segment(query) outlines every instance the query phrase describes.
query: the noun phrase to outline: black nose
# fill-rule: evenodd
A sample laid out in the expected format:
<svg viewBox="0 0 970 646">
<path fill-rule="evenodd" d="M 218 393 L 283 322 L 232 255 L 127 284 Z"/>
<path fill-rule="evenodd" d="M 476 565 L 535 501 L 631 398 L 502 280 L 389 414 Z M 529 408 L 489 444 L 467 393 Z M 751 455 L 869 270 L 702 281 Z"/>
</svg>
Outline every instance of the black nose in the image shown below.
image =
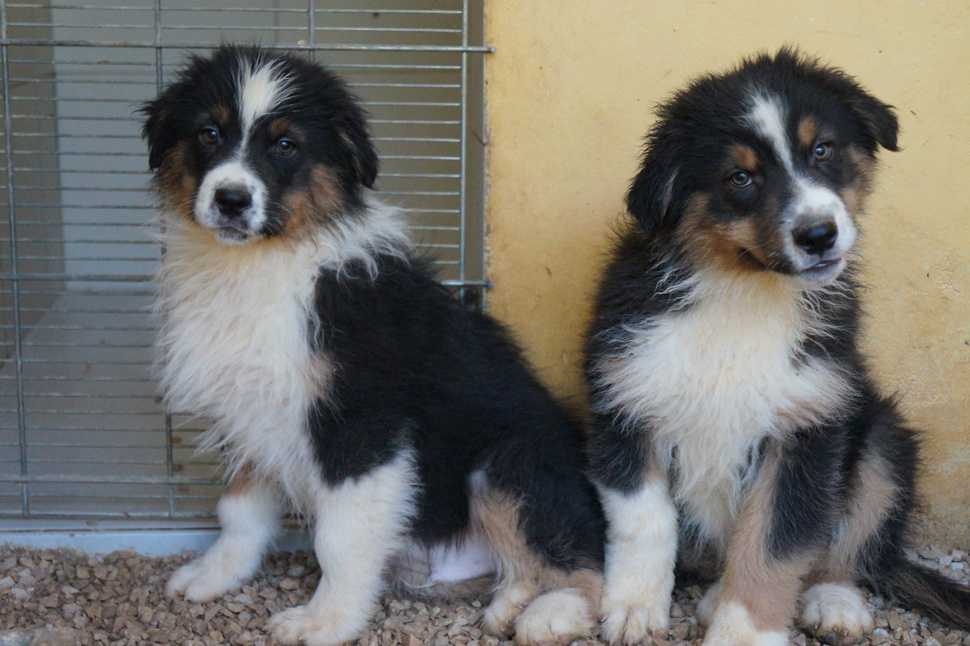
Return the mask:
<svg viewBox="0 0 970 646">
<path fill-rule="evenodd" d="M 826 251 L 832 248 L 838 236 L 838 229 L 833 221 L 824 221 L 822 222 L 817 222 L 793 231 L 793 236 L 795 243 L 807 253 L 813 255 L 821 255 Z"/>
<path fill-rule="evenodd" d="M 214 198 L 220 212 L 225 215 L 232 217 L 239 216 L 243 210 L 252 205 L 252 196 L 247 190 L 238 188 L 221 188 L 216 190 Z"/>
</svg>

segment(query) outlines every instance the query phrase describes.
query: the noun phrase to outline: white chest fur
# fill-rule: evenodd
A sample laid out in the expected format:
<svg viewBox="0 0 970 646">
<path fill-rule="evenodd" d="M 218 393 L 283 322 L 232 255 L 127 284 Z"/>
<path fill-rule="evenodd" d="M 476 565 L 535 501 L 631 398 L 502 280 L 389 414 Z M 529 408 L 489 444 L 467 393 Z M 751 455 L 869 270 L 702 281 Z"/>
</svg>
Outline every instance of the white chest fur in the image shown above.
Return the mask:
<svg viewBox="0 0 970 646">
<path fill-rule="evenodd" d="M 628 419 L 649 424 L 652 444 L 662 464 L 669 467 L 675 450 L 677 457 L 677 485 L 673 496 L 706 536 L 718 542 L 726 540 L 736 514 L 751 460 L 763 438 L 783 435 L 797 425 L 809 424 L 836 410 L 846 384 L 832 365 L 818 360 L 795 366 L 792 360 L 793 347 L 812 325 L 819 325 L 798 302 L 796 291 L 773 277 L 754 276 L 750 279 L 704 280 L 695 284 L 693 306 L 657 317 L 635 331 L 625 354 L 604 359 L 598 372 L 606 393 L 604 407 L 625 411 Z"/>
<path fill-rule="evenodd" d="M 244 464 L 279 482 L 296 498 L 315 472 L 305 427 L 308 409 L 318 397 L 326 397 L 333 368 L 327 357 L 310 347 L 309 329 L 315 281 L 321 265 L 342 273 L 350 263 L 356 263 L 373 276 L 377 270 L 376 257 L 380 254 L 406 257 L 410 247 L 402 212 L 368 197 L 367 208 L 355 217 L 338 218 L 329 226 L 301 240 L 262 240 L 233 247 L 216 241 L 211 231 L 162 213 L 167 225 L 163 241 L 166 251 L 158 277 L 160 288 L 157 308 L 161 323 L 156 346 L 167 410 L 203 416 L 212 422 L 211 430 L 203 437 L 202 448 L 224 448 L 229 470 Z"/>
<path fill-rule="evenodd" d="M 167 408 L 174 411 L 203 415 L 212 421 L 212 429 L 204 439 L 203 446 L 225 446 L 233 466 L 244 463 L 270 473 L 292 462 L 294 455 L 306 455 L 304 426 L 307 408 L 326 383 L 327 362 L 311 351 L 307 332 L 309 307 L 320 260 L 314 245 L 252 244 L 232 247 L 215 241 L 209 232 L 190 225 L 175 224 L 166 235 L 166 252 L 159 276 L 161 328 L 157 344 Z"/>
</svg>

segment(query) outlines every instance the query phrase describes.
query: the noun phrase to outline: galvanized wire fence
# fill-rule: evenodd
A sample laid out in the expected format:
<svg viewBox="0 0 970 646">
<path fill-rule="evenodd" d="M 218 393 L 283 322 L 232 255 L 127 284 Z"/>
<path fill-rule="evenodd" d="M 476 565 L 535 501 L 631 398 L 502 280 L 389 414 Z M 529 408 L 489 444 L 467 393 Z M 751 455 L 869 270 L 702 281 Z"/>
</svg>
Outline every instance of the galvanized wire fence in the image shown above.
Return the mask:
<svg viewBox="0 0 970 646">
<path fill-rule="evenodd" d="M 352 84 L 368 110 L 383 165 L 378 187 L 384 199 L 408 208 L 418 240 L 438 259 L 442 278 L 474 303 L 483 284 L 483 154 L 482 59 L 484 53 L 481 0 L 232 0 L 230 8 L 217 0 L 0 0 L 0 118 L 4 127 L 0 143 L 0 519 L 105 517 L 159 519 L 211 516 L 220 478 L 215 464 L 193 456 L 193 439 L 200 431 L 183 418 L 162 413 L 151 369 L 153 275 L 161 253 L 152 236 L 153 211 L 148 190 L 147 158 L 135 109 L 158 92 L 189 51 L 199 52 L 221 42 L 257 43 L 296 51 L 327 63 Z"/>
</svg>

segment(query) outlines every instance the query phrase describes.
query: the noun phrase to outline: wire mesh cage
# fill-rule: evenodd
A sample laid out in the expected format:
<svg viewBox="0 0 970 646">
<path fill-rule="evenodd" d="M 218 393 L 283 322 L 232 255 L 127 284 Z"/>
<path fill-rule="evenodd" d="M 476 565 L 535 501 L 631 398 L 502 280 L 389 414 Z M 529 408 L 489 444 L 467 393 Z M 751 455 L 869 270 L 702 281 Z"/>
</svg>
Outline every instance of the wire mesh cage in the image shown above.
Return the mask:
<svg viewBox="0 0 970 646">
<path fill-rule="evenodd" d="M 481 3 L 459 0 L 234 0 L 228 6 L 215 0 L 0 0 L 0 118 L 4 124 L 0 152 L 0 519 L 104 517 L 151 519 L 203 518 L 212 515 L 219 477 L 216 465 L 194 455 L 194 437 L 201 431 L 184 416 L 167 416 L 161 408 L 151 368 L 153 276 L 161 253 L 152 236 L 153 210 L 148 188 L 147 158 L 135 109 L 158 92 L 189 52 L 201 52 L 220 42 L 256 43 L 291 50 L 327 63 L 353 85 L 368 111 L 383 167 L 377 187 L 385 200 L 407 208 L 418 242 L 434 252 L 443 280 L 473 302 L 484 283 L 482 56 L 484 52 Z"/>
</svg>

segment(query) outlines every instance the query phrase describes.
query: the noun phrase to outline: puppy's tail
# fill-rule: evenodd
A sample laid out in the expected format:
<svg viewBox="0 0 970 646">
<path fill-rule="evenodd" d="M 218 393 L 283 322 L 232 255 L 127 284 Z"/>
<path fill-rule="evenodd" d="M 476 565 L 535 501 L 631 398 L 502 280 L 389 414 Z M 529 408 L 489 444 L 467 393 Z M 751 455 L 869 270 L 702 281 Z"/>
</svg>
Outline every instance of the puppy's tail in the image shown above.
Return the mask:
<svg viewBox="0 0 970 646">
<path fill-rule="evenodd" d="M 917 610 L 930 617 L 948 626 L 970 632 L 970 588 L 901 556 L 891 567 L 871 578 L 871 583 L 876 590 L 898 600 L 901 606 Z"/>
</svg>

